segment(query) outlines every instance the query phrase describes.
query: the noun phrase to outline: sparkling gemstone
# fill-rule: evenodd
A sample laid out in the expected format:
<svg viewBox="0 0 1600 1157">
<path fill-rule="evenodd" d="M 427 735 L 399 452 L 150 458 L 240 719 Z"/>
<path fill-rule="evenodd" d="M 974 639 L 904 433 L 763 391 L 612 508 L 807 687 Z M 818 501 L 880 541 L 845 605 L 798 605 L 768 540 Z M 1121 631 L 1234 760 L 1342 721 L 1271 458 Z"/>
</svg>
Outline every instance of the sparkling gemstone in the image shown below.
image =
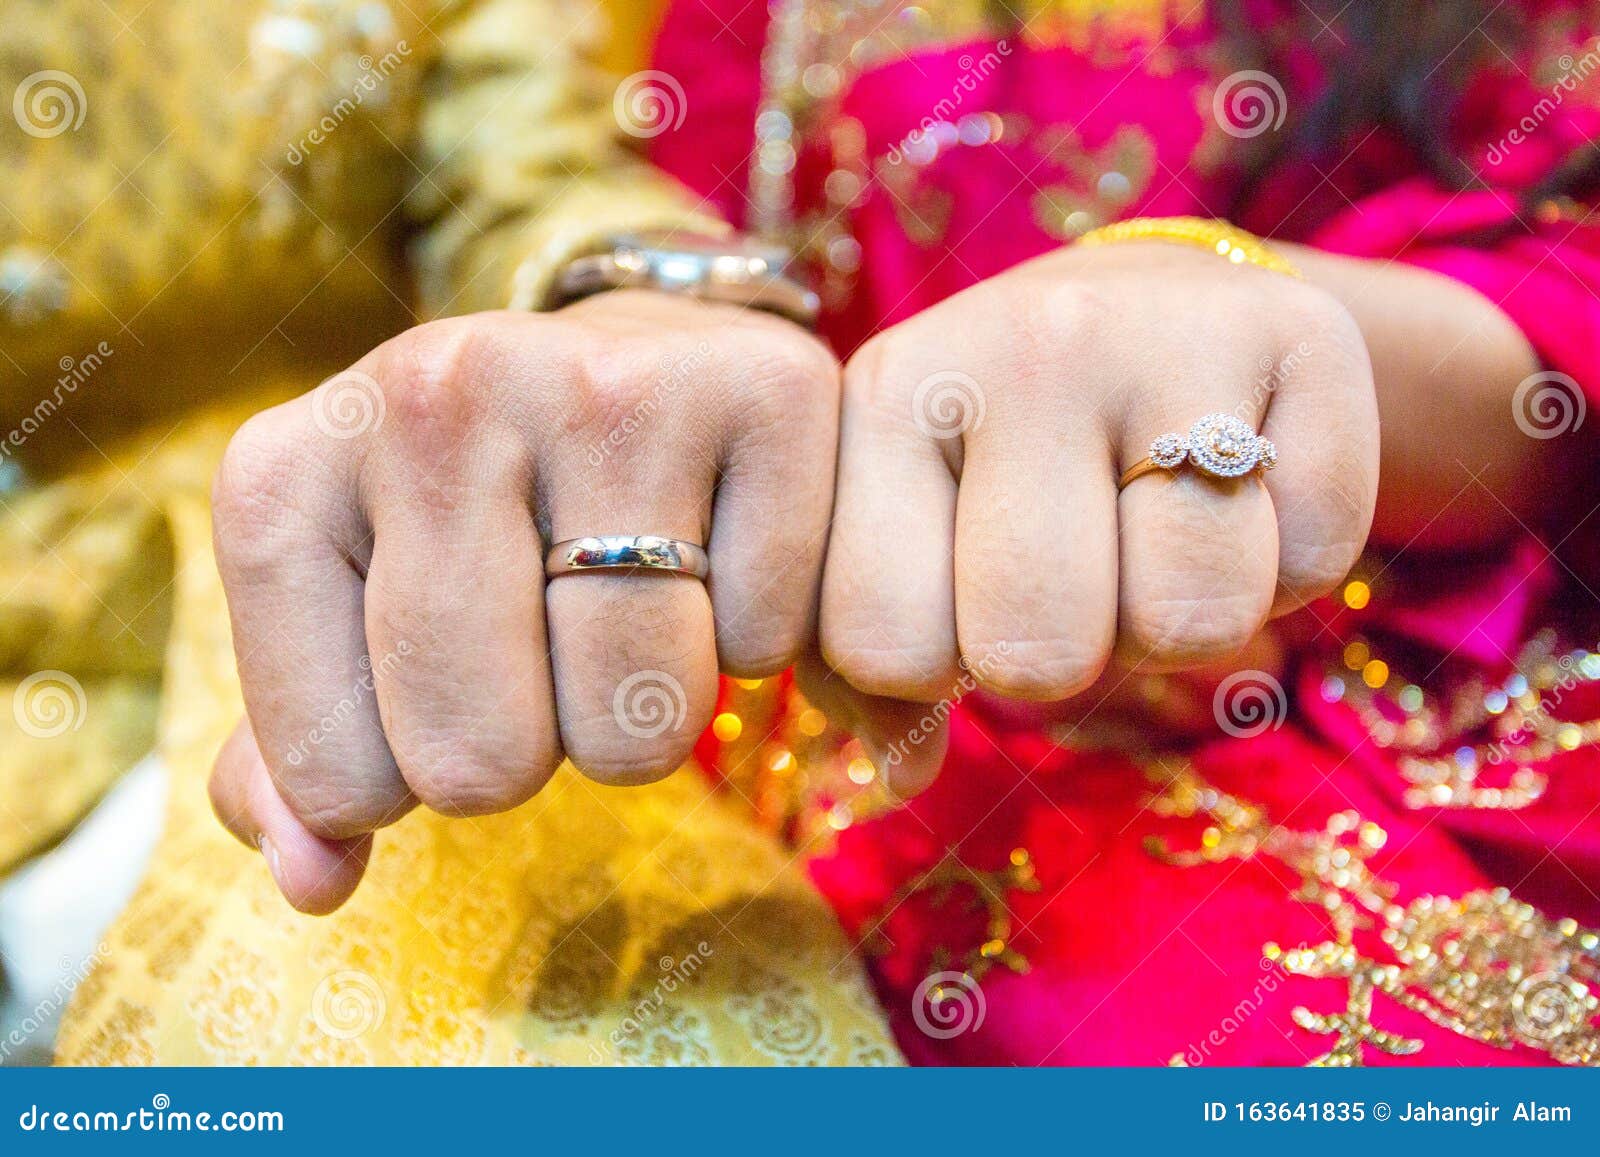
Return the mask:
<svg viewBox="0 0 1600 1157">
<path fill-rule="evenodd" d="M 1182 464 L 1189 452 L 1188 440 L 1183 436 L 1176 434 L 1166 434 L 1155 439 L 1150 445 L 1149 454 L 1153 463 L 1161 468 L 1173 469 Z"/>
<path fill-rule="evenodd" d="M 1275 443 L 1263 436 L 1257 439 L 1257 453 L 1259 463 L 1262 469 L 1267 470 L 1274 469 L 1278 462 L 1278 453 Z"/>
<path fill-rule="evenodd" d="M 1190 460 L 1203 472 L 1217 477 L 1230 478 L 1242 476 L 1257 466 L 1260 456 L 1260 439 L 1252 427 L 1238 418 L 1228 414 L 1212 414 L 1202 418 L 1193 425 L 1188 436 Z"/>
</svg>

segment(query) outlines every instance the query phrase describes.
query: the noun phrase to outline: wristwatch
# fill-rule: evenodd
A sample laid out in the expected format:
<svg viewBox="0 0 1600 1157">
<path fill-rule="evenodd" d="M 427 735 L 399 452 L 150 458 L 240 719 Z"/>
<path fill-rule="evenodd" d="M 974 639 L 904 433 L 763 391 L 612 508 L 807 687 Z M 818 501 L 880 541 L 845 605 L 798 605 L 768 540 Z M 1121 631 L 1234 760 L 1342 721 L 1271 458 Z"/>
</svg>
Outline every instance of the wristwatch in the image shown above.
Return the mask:
<svg viewBox="0 0 1600 1157">
<path fill-rule="evenodd" d="M 571 260 L 556 276 L 545 308 L 554 308 L 605 291 L 622 288 L 647 288 L 773 312 L 809 328 L 814 323 L 820 306 L 818 296 L 796 276 L 792 255 L 782 248 L 735 235 L 724 238 L 685 233 L 647 232 L 605 237 L 595 249 Z"/>
</svg>

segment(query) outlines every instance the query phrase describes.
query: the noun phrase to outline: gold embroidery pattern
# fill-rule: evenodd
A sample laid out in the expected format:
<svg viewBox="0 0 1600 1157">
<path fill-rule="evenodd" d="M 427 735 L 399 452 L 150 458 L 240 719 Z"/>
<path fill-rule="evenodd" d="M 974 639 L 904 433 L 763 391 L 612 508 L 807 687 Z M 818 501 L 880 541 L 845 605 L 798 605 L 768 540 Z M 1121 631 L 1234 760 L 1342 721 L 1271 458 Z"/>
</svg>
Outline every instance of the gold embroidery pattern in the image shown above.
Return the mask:
<svg viewBox="0 0 1600 1157">
<path fill-rule="evenodd" d="M 1600 934 L 1569 919 L 1551 920 L 1502 889 L 1471 892 L 1459 898 L 1422 896 L 1403 906 L 1393 903 L 1396 886 L 1375 876 L 1367 860 L 1387 842 L 1384 829 L 1352 812 L 1337 813 L 1318 831 L 1294 831 L 1270 823 L 1263 809 L 1209 785 L 1185 762 L 1174 767 L 1155 765 L 1146 770 L 1159 789 L 1150 806 L 1159 816 L 1209 819 L 1197 849 L 1175 851 L 1152 837 L 1147 850 L 1165 862 L 1184 867 L 1265 856 L 1287 867 L 1301 879 L 1295 897 L 1324 909 L 1334 930 L 1332 941 L 1290 951 L 1268 943 L 1264 953 L 1294 975 L 1344 980 L 1347 1005 L 1338 1013 L 1319 1013 L 1300 1006 L 1292 1015 L 1302 1029 L 1335 1037 L 1332 1047 L 1309 1063 L 1315 1066 L 1342 1067 L 1362 1064 L 1367 1047 L 1396 1056 L 1420 1052 L 1424 1043 L 1386 1031 L 1373 1022 L 1377 994 L 1460 1036 L 1503 1048 L 1522 1044 L 1567 1065 L 1600 1065 L 1600 1029 L 1593 1023 L 1600 1006 Z M 1392 958 L 1384 961 L 1357 948 L 1357 932 L 1377 932 L 1373 950 Z"/>
<path fill-rule="evenodd" d="M 1410 785 L 1402 799 L 1412 810 L 1432 807 L 1517 810 L 1536 802 L 1545 792 L 1549 776 L 1535 765 L 1600 742 L 1600 719 L 1571 719 L 1561 709 L 1573 695 L 1600 682 L 1600 655 L 1585 648 L 1561 649 L 1552 630 L 1538 633 L 1519 653 L 1512 673 L 1500 681 L 1471 678 L 1443 697 L 1396 676 L 1363 638 L 1344 647 L 1342 670 L 1330 668 L 1322 684 L 1322 697 L 1329 702 L 1344 702 L 1353 708 L 1376 745 L 1398 753 L 1398 766 Z M 1493 782 L 1481 782 L 1488 773 L 1498 771 Z"/>
<path fill-rule="evenodd" d="M 961 953 L 959 967 L 973 983 L 979 982 L 997 963 L 1018 974 L 1028 972 L 1029 962 L 1011 943 L 1014 919 L 1009 898 L 1011 892 L 1036 893 L 1041 890 L 1030 853 L 1022 846 L 1011 850 L 1006 866 L 998 871 L 973 868 L 956 859 L 953 851 L 932 868 L 916 874 L 898 888 L 884 911 L 889 913 L 914 896 L 926 894 L 934 908 L 949 905 L 958 889 L 970 892 L 967 911 L 984 910 L 986 917 L 985 941 Z M 891 948 L 880 918 L 863 942 L 866 950 L 882 956 Z M 928 969 L 929 975 L 948 971 L 955 961 L 951 946 L 941 944 L 932 953 Z"/>
<path fill-rule="evenodd" d="M 827 1027 L 817 1014 L 807 989 L 798 981 L 753 969 L 742 976 L 736 993 L 727 999 L 727 1009 L 735 1019 L 746 1027 L 755 1050 L 778 1065 L 819 1065 L 832 1050 Z"/>
<path fill-rule="evenodd" d="M 1047 234 L 1065 242 L 1119 219 L 1128 205 L 1138 200 L 1148 187 L 1156 166 L 1156 148 L 1149 135 L 1137 126 L 1125 125 L 1101 148 L 1087 149 L 1074 132 L 1064 126 L 1052 126 L 1040 134 L 1036 142 L 1039 152 L 1065 173 L 1062 179 L 1042 187 L 1033 197 L 1032 209 L 1035 222 Z"/>
<path fill-rule="evenodd" d="M 267 960 L 235 942 L 223 943 L 214 964 L 209 968 L 189 1006 L 198 1028 L 200 1045 L 216 1064 L 263 1064 L 276 1041 L 277 992 L 280 986 L 276 971 Z"/>
<path fill-rule="evenodd" d="M 1163 43 L 1170 30 L 1204 20 L 1204 7 L 1167 0 L 1040 0 L 1002 9 L 971 0 L 924 6 L 881 0 L 784 0 L 775 6 L 762 63 L 762 83 L 748 187 L 752 228 L 817 260 L 823 274 L 823 299 L 831 309 L 848 300 L 862 252 L 849 227 L 849 216 L 874 183 L 892 198 L 895 213 L 909 238 L 926 247 L 944 237 L 953 206 L 946 191 L 923 183 L 919 171 L 952 149 L 1031 141 L 1042 157 L 1061 171 L 1033 197 L 1033 219 L 1050 236 L 1066 240 L 1112 220 L 1146 188 L 1155 168 L 1155 146 L 1137 126 L 1124 126 L 1105 146 L 1086 148 L 1065 126 L 1031 126 L 1025 118 L 966 105 L 966 97 L 1017 45 L 1068 44 L 1105 68 L 1139 51 L 1142 65 L 1160 75 L 1172 69 L 1174 50 Z M 963 72 L 951 94 L 921 126 L 883 156 L 868 156 L 861 124 L 839 112 L 839 97 L 862 70 L 925 45 L 991 38 L 994 47 L 960 57 Z M 830 166 L 819 208 L 805 212 L 797 202 L 794 175 L 800 149 L 812 140 L 824 147 Z"/>
</svg>

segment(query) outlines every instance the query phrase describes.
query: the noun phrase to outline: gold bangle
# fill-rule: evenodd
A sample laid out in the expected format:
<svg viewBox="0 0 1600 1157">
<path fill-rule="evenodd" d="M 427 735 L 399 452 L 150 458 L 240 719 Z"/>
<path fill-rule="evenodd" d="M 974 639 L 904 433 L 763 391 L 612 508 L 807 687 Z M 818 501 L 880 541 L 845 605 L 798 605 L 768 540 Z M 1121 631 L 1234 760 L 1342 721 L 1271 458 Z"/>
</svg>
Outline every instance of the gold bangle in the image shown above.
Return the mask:
<svg viewBox="0 0 1600 1157">
<path fill-rule="evenodd" d="M 1114 223 L 1085 233 L 1075 243 L 1079 246 L 1093 246 L 1151 240 L 1168 241 L 1206 249 L 1234 264 L 1247 264 L 1303 279 L 1301 271 L 1256 236 L 1224 221 L 1195 217 L 1168 217 L 1164 218 L 1136 218 Z"/>
</svg>

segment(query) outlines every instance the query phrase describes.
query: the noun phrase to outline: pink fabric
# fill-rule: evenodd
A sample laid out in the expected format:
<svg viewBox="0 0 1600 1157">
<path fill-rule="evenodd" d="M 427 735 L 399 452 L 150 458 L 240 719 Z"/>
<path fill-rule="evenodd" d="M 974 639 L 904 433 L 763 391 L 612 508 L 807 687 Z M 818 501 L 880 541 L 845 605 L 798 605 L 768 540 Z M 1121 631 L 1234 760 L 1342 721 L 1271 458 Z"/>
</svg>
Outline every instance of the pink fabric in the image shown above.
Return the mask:
<svg viewBox="0 0 1600 1157">
<path fill-rule="evenodd" d="M 1330 937 L 1326 918 L 1288 896 L 1295 882 L 1267 860 L 1183 869 L 1157 862 L 1141 845 L 1146 834 L 1180 841 L 1185 825 L 1150 814 L 1144 777 L 1117 756 L 1057 750 L 1041 729 L 981 708 L 957 712 L 951 756 L 937 786 L 898 814 L 851 829 L 811 871 L 851 933 L 868 933 L 887 910 L 888 953 L 873 958 L 874 977 L 908 1055 L 917 1063 L 1162 1063 L 1177 1053 L 1205 1063 L 1302 1063 L 1330 1043 L 1291 1024 L 1292 1006 L 1341 1011 L 1343 984 L 1288 976 L 1262 961 L 1264 943 L 1313 944 Z M 1600 755 L 1588 750 L 1551 760 L 1549 794 L 1525 812 L 1405 811 L 1396 762 L 1371 742 L 1350 708 L 1317 693 L 1331 649 L 1356 629 L 1438 676 L 1431 688 L 1477 673 L 1499 678 L 1532 630 L 1560 623 L 1574 642 L 1591 644 L 1600 567 L 1583 553 L 1598 537 L 1580 524 L 1557 558 L 1532 539 L 1494 559 L 1440 559 L 1413 577 L 1396 572 L 1393 592 L 1364 612 L 1318 608 L 1332 626 L 1294 658 L 1292 723 L 1252 740 L 1217 739 L 1193 753 L 1208 779 L 1264 805 L 1278 823 L 1315 828 L 1340 809 L 1355 808 L 1391 834 L 1376 864 L 1406 899 L 1504 885 L 1550 912 L 1600 924 Z M 1469 193 L 1441 188 L 1381 133 L 1335 164 L 1295 166 L 1256 189 L 1241 220 L 1252 228 L 1356 256 L 1402 260 L 1466 282 L 1498 303 L 1525 331 L 1548 365 L 1590 388 L 1600 381 L 1600 229 L 1541 219 L 1517 226 L 1497 242 L 1482 238 L 1514 220 L 1518 193 L 1600 130 L 1600 110 L 1567 91 L 1553 105 L 1525 62 L 1478 77 L 1459 116 L 1459 144 L 1484 185 Z M 1154 145 L 1153 175 L 1126 215 L 1224 214 L 1236 198 L 1239 166 L 1199 162 L 1217 133 L 1210 121 L 1216 38 L 1200 26 L 1169 37 L 1154 51 L 1082 53 L 1066 46 L 1008 45 L 1003 63 L 966 88 L 974 63 L 1000 47 L 984 41 L 924 51 L 874 67 L 850 83 L 837 112 L 860 121 L 870 157 L 889 155 L 942 100 L 960 98 L 953 118 L 988 111 L 1074 132 L 1085 150 L 1101 150 L 1132 125 Z M 849 217 L 864 254 L 854 298 L 825 322 L 840 351 L 953 293 L 1056 245 L 1029 210 L 1035 188 L 1070 177 L 1025 134 L 983 147 L 953 147 L 913 175 L 910 204 L 949 214 L 940 239 L 925 245 L 908 236 L 889 191 L 874 181 Z M 742 0 L 677 0 L 661 33 L 656 62 L 687 90 L 687 122 L 653 142 L 655 160 L 741 221 L 767 11 Z M 1018 845 L 1034 854 L 1042 891 L 1012 896 L 1029 973 L 993 969 L 983 981 L 988 1016 L 981 1030 L 937 1040 L 912 1024 L 912 995 L 939 949 L 982 942 L 982 922 L 917 900 L 895 908 L 896 889 L 954 848 L 968 866 L 998 868 Z M 1428 1042 L 1413 1062 L 1369 1053 L 1370 1063 L 1540 1063 L 1534 1052 L 1504 1052 L 1457 1037 L 1388 1004 L 1379 1023 Z M 828 164 L 814 133 L 796 169 L 800 207 L 818 206 Z M 1527 2 L 1529 12 L 1566 12 L 1572 53 L 1586 50 L 1579 4 Z M 1552 501 L 1596 499 L 1592 472 L 1578 471 L 1552 490 Z M 1287 83 L 1290 102 L 1310 101 L 1317 81 L 1311 67 Z M 1600 703 L 1566 703 L 1575 718 L 1600 716 Z M 1261 3 L 1262 20 L 1296 6 Z"/>
<path fill-rule="evenodd" d="M 1327 940 L 1327 921 L 1308 905 L 1285 901 L 1298 882 L 1266 858 L 1181 869 L 1156 863 L 1142 846 L 1145 836 L 1159 836 L 1179 847 L 1196 847 L 1202 825 L 1161 819 L 1143 807 L 1150 790 L 1139 770 L 1117 759 L 1055 750 L 1036 733 L 994 734 L 972 717 L 960 717 L 945 776 L 904 811 L 846 834 L 836 854 L 813 865 L 814 875 L 852 933 L 874 928 L 895 945 L 874 967 L 901 1045 L 915 1063 L 998 1064 L 1161 1064 L 1182 1053 L 1194 1064 L 1302 1064 L 1331 1043 L 1294 1028 L 1289 1014 L 1295 1005 L 1342 1012 L 1341 984 L 1287 976 L 1262 953 L 1269 940 L 1290 947 Z M 1419 817 L 1396 814 L 1362 774 L 1351 774 L 1334 751 L 1288 729 L 1255 740 L 1218 742 L 1196 754 L 1209 780 L 1259 802 L 1290 826 L 1320 827 L 1330 814 L 1352 807 L 1386 824 L 1392 852 L 1377 859 L 1381 873 L 1413 893 L 1432 891 L 1452 895 L 1489 885 L 1489 877 L 1441 830 Z M 924 897 L 896 907 L 891 902 L 900 881 L 939 860 L 949 840 L 968 865 L 999 868 L 1017 845 L 1033 849 L 1042 889 L 1014 895 L 1013 907 L 1021 932 L 1011 941 L 1031 963 L 1025 975 L 995 967 L 981 981 L 987 1009 L 983 1027 L 941 1041 L 917 1029 L 911 994 L 926 973 L 934 946 L 983 941 L 981 926 L 953 927 L 950 908 L 935 907 Z M 1430 1042 L 1412 1063 L 1529 1063 L 1535 1060 L 1454 1038 L 1386 1008 L 1383 1023 Z"/>
</svg>

